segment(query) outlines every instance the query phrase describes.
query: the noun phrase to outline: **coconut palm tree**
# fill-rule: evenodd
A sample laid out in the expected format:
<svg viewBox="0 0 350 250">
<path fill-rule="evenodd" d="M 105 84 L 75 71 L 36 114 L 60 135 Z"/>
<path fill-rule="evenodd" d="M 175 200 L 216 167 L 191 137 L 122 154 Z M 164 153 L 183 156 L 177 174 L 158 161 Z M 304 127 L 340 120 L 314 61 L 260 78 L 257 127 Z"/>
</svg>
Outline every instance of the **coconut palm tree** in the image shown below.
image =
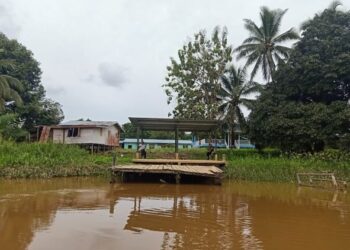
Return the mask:
<svg viewBox="0 0 350 250">
<path fill-rule="evenodd" d="M 228 125 L 231 142 L 233 141 L 234 137 L 234 130 L 235 124 L 239 124 L 245 126 L 246 122 L 243 113 L 241 109 L 243 106 L 247 108 L 251 108 L 255 100 L 249 99 L 249 95 L 260 92 L 263 87 L 259 83 L 252 81 L 247 81 L 246 68 L 240 68 L 236 69 L 233 65 L 227 69 L 225 73 L 220 79 L 221 86 L 219 94 L 217 98 L 219 102 L 219 113 L 223 121 Z"/>
<path fill-rule="evenodd" d="M 18 105 L 22 105 L 22 100 L 19 94 L 22 90 L 23 86 L 19 80 L 6 74 L 0 74 L 0 112 L 4 111 L 6 103 L 9 102 L 14 102 Z M 1 60 L 0 61 L 0 68 L 1 72 L 5 72 L 9 68 L 13 68 L 13 62 L 9 60 L 3 59 Z"/>
<path fill-rule="evenodd" d="M 261 7 L 260 17 L 261 21 L 261 25 L 259 26 L 249 19 L 244 19 L 244 25 L 251 35 L 234 51 L 238 52 L 238 59 L 245 58 L 247 59 L 246 66 L 254 65 L 251 75 L 252 80 L 260 67 L 261 67 L 264 78 L 269 81 L 272 77 L 278 63 L 285 61 L 288 57 L 291 49 L 285 46 L 282 46 L 281 43 L 291 40 L 298 39 L 299 37 L 298 33 L 292 28 L 281 34 L 279 33 L 282 19 L 287 10 L 271 10 L 266 7 Z"/>
</svg>

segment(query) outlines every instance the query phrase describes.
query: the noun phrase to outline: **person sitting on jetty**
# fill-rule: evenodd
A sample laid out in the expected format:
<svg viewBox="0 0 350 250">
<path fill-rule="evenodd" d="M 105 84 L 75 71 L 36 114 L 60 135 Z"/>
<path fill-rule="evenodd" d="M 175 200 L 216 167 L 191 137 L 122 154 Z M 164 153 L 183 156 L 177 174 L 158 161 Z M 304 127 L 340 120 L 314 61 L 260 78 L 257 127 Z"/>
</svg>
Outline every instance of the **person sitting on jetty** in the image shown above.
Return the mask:
<svg viewBox="0 0 350 250">
<path fill-rule="evenodd" d="M 211 144 L 209 144 L 207 154 L 207 159 L 208 161 L 211 157 L 214 151 L 214 146 L 213 148 Z"/>
<path fill-rule="evenodd" d="M 146 159 L 146 146 L 143 141 L 142 141 L 140 145 L 139 144 L 139 148 L 138 150 L 140 151 L 141 155 L 141 159 Z"/>
</svg>

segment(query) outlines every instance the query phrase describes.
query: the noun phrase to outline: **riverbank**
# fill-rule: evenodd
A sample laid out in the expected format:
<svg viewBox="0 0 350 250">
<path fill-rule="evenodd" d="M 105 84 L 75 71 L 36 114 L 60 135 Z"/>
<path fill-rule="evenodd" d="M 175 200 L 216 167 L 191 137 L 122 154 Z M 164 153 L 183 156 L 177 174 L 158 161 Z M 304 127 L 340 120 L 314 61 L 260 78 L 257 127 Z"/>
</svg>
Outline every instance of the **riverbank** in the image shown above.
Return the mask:
<svg viewBox="0 0 350 250">
<path fill-rule="evenodd" d="M 52 144 L 26 143 L 18 144 L 10 142 L 2 142 L 0 145 L 0 177 L 7 178 L 44 178 L 78 176 L 100 176 L 109 174 L 108 169 L 112 163 L 112 155 L 115 154 L 110 152 L 106 153 L 92 154 L 76 146 L 57 144 Z M 233 150 L 221 149 L 216 151 L 220 160 L 224 154 L 227 160 L 226 177 L 233 180 L 265 181 L 274 182 L 294 182 L 296 173 L 299 172 L 334 172 L 339 179 L 350 180 L 350 155 L 336 150 L 330 150 L 314 155 L 283 155 L 277 150 L 265 150 L 261 152 L 254 150 Z M 205 159 L 206 149 L 184 149 L 180 151 L 180 157 L 188 159 Z M 117 164 L 129 164 L 134 156 L 135 152 L 130 150 L 125 150 L 117 149 L 116 154 Z M 174 158 L 173 149 L 149 149 L 147 155 L 151 158 Z"/>
</svg>

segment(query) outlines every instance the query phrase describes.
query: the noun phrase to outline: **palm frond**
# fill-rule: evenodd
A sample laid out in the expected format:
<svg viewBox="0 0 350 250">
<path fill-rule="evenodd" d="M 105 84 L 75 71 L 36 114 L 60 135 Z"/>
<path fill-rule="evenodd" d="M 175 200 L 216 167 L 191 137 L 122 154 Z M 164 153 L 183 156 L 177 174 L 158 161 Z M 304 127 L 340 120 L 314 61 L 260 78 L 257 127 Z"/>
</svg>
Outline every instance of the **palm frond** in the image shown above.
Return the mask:
<svg viewBox="0 0 350 250">
<path fill-rule="evenodd" d="M 272 41 L 275 43 L 284 42 L 288 40 L 295 40 L 300 38 L 299 34 L 297 32 L 294 28 L 290 28 L 290 29 L 274 38 L 273 39 Z"/>
<path fill-rule="evenodd" d="M 252 69 L 250 80 L 254 80 L 253 79 L 255 76 L 258 70 L 261 66 L 262 55 L 259 55 L 254 66 L 253 71 Z M 253 61 L 252 59 L 251 63 L 252 63 L 256 60 Z M 247 63 L 246 65 L 248 65 Z M 247 62 L 248 64 L 248 61 Z"/>
<path fill-rule="evenodd" d="M 225 75 L 222 75 L 220 79 L 221 79 L 221 84 L 226 93 L 231 93 L 232 91 L 232 86 L 231 86 L 229 78 Z"/>
<path fill-rule="evenodd" d="M 244 87 L 242 93 L 242 95 L 249 95 L 249 94 L 261 92 L 264 88 L 264 85 L 262 85 L 258 83 L 253 81 L 249 81 Z"/>
<path fill-rule="evenodd" d="M 255 36 L 250 36 L 252 37 L 249 37 L 243 41 L 243 44 L 251 43 L 252 42 L 256 42 L 263 43 L 264 41 L 263 39 Z"/>
<path fill-rule="evenodd" d="M 255 104 L 256 104 L 257 101 L 255 100 L 243 98 L 241 98 L 241 104 L 247 108 L 251 110 L 253 109 Z"/>
<path fill-rule="evenodd" d="M 252 20 L 248 19 L 243 19 L 244 23 L 245 23 L 244 26 L 250 33 L 257 37 L 263 38 L 264 36 L 263 31 L 262 33 L 261 28 L 258 27 Z"/>
<path fill-rule="evenodd" d="M 328 9 L 333 11 L 337 11 L 336 10 L 337 7 L 342 5 L 342 2 L 337 0 L 333 1 L 332 2 L 329 6 Z"/>
<path fill-rule="evenodd" d="M 273 26 L 271 32 L 271 37 L 275 37 L 278 34 L 283 16 L 284 16 L 288 9 L 284 9 L 286 10 L 277 10 L 274 12 L 273 21 Z"/>
<path fill-rule="evenodd" d="M 276 46 L 275 47 L 275 52 L 282 55 L 284 58 L 288 59 L 291 51 L 291 49 L 287 47 L 278 45 Z"/>
</svg>

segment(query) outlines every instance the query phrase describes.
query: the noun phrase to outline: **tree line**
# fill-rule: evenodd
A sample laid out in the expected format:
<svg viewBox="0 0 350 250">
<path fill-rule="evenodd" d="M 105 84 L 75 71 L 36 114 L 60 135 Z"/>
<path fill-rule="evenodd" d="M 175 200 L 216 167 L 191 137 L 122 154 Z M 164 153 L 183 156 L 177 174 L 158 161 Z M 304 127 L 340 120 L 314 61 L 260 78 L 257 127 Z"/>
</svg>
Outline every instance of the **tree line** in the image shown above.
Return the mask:
<svg viewBox="0 0 350 250">
<path fill-rule="evenodd" d="M 281 33 L 281 22 L 287 10 L 272 10 L 266 7 L 261 7 L 259 24 L 244 18 L 244 26 L 250 35 L 236 48 L 228 44 L 227 29 L 216 28 L 209 38 L 204 30 L 195 34 L 193 39 L 184 45 L 178 52 L 178 59 L 172 58 L 167 70 L 166 82 L 163 86 L 168 97 L 168 104 L 175 102 L 175 108 L 169 116 L 191 119 L 221 119 L 228 132 L 234 137 L 234 127 L 238 124 L 259 148 L 268 147 L 277 147 L 285 151 L 310 152 L 321 151 L 326 147 L 350 149 L 350 44 L 350 11 L 339 11 L 340 2 L 334 0 L 329 7 L 303 23 L 298 33 L 293 27 Z M 254 81 L 259 70 L 267 83 L 263 84 Z M 233 58 L 244 61 L 244 67 L 238 67 L 233 64 Z M 242 107 L 246 107 L 250 112 L 248 117 L 243 116 Z M 288 47 L 283 44 L 293 40 L 293 46 Z"/>
<path fill-rule="evenodd" d="M 15 40 L 8 39 L 4 34 L 0 33 L 0 138 L 9 139 L 20 141 L 30 139 L 30 134 L 35 132 L 37 125 L 45 125 L 56 124 L 63 120 L 64 116 L 60 104 L 46 97 L 45 90 L 41 82 L 41 76 L 42 72 L 38 62 L 33 58 L 33 53 Z"/>
</svg>

